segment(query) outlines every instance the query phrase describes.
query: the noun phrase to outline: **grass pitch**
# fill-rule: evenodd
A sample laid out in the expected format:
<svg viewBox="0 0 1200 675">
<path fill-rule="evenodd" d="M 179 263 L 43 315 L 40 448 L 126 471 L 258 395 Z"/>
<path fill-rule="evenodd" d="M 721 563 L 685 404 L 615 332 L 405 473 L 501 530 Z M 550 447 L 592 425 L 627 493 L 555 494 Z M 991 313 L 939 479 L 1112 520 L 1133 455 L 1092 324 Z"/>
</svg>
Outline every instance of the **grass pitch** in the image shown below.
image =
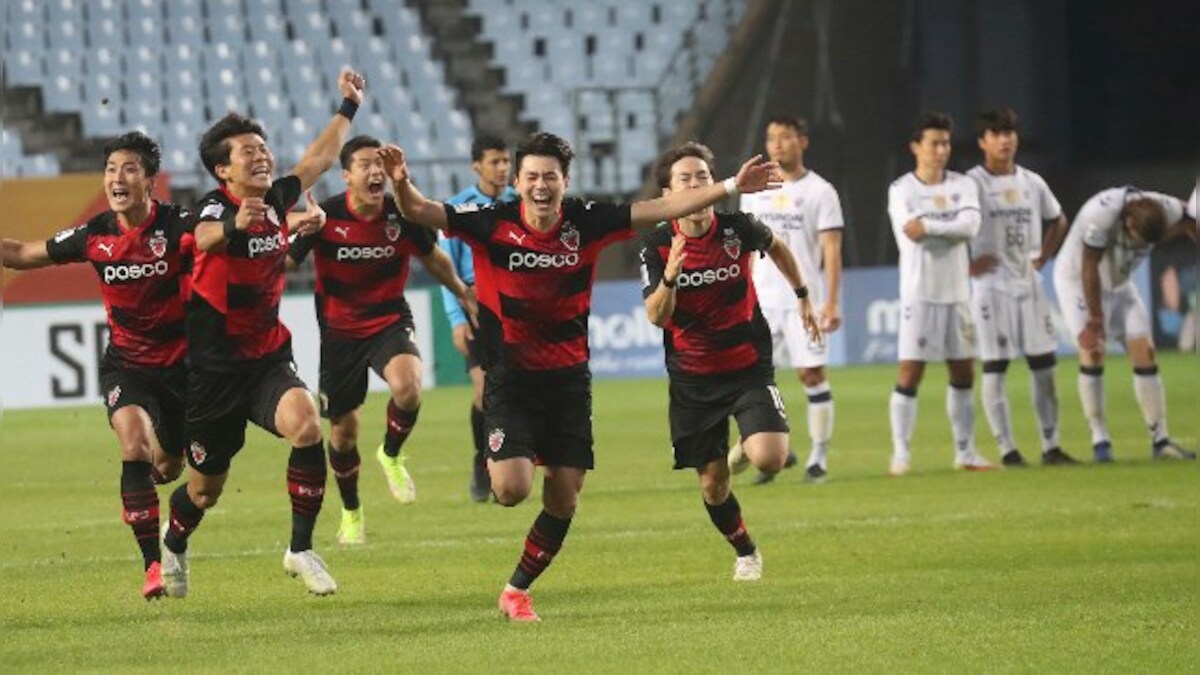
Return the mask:
<svg viewBox="0 0 1200 675">
<path fill-rule="evenodd" d="M 147 604 L 138 595 L 142 573 L 133 538 L 118 516 L 119 454 L 100 408 L 6 413 L 0 430 L 5 470 L 0 475 L 0 670 L 203 671 L 339 671 L 465 672 L 551 670 L 565 672 L 899 671 L 1196 672 L 1198 510 L 1196 465 L 1151 463 L 1125 360 L 1114 359 L 1107 369 L 1116 465 L 967 474 L 954 472 L 944 402 L 945 371 L 931 367 L 922 390 L 912 476 L 884 478 L 890 450 L 887 405 L 894 369 L 863 366 L 832 371 L 838 419 L 828 484 L 807 486 L 793 470 L 766 488 L 735 482 L 748 525 L 765 556 L 765 579 L 756 585 L 731 582 L 733 553 L 707 521 L 694 475 L 670 470 L 665 381 L 597 382 L 595 389 L 597 470 L 590 475 L 564 551 L 533 589 L 541 625 L 508 626 L 497 618 L 494 605 L 538 508 L 538 498 L 511 510 L 468 502 L 469 390 L 450 388 L 428 392 L 417 429 L 407 446 L 419 501 L 404 508 L 392 501 L 372 453 L 382 426 L 383 398 L 373 397 L 365 408 L 362 485 L 369 544 L 342 550 L 333 542 L 340 505 L 332 478 L 316 542 L 340 586 L 336 597 L 313 598 L 281 569 L 289 528 L 284 444 L 256 431 L 235 462 L 226 494 L 192 539 L 192 595 Z M 1163 358 L 1174 438 L 1197 447 L 1200 364 L 1194 354 Z M 1082 459 L 1091 456 L 1074 385 L 1074 363 L 1059 366 L 1064 448 Z M 1015 366 L 1008 376 L 1020 446 L 1034 460 L 1038 452 L 1024 366 Z M 793 415 L 793 442 L 806 453 L 803 392 L 791 373 L 778 374 Z M 997 454 L 978 406 L 978 445 L 993 460 Z"/>
</svg>

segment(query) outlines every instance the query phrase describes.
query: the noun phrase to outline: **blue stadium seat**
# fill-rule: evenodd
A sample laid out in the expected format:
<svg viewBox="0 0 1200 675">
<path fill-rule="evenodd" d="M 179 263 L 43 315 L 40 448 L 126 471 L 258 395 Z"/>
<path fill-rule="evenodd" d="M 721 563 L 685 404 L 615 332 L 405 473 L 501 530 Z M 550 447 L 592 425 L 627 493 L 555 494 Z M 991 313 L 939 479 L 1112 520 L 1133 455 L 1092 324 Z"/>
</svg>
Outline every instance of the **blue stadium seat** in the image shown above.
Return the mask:
<svg viewBox="0 0 1200 675">
<path fill-rule="evenodd" d="M 39 86 L 43 84 L 45 78 L 43 61 L 40 55 L 43 51 L 24 48 L 18 48 L 15 54 L 8 54 L 4 61 L 4 69 L 10 86 Z"/>
</svg>

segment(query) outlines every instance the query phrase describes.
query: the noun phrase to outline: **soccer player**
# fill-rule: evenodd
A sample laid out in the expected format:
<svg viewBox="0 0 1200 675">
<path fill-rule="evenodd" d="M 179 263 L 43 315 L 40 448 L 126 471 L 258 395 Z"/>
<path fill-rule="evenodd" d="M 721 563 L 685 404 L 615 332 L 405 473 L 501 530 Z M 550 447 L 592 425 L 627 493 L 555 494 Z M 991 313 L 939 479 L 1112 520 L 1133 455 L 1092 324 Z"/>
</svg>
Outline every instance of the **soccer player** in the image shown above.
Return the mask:
<svg viewBox="0 0 1200 675">
<path fill-rule="evenodd" d="M 788 455 L 788 427 L 783 399 L 774 382 L 771 331 L 758 304 L 755 284 L 750 277 L 755 253 L 766 252 L 789 284 L 800 323 L 813 340 L 820 340 L 819 329 L 799 267 L 784 239 L 748 213 L 717 213 L 709 206 L 648 231 L 642 238 L 640 253 L 644 302 L 649 320 L 662 329 L 670 386 L 669 416 L 675 469 L 694 468 L 698 475 L 704 504 L 712 523 L 736 551 L 733 580 L 750 581 L 761 579 L 763 560 L 744 523 L 739 503 L 731 488 L 731 471 L 726 459 L 729 449 L 729 416 L 737 418 L 743 454 L 769 476 L 782 470 Z M 689 143 L 661 154 L 654 171 L 663 196 L 712 186 L 714 159 L 710 149 L 698 143 Z"/>
<path fill-rule="evenodd" d="M 842 265 L 841 252 L 844 222 L 838 194 L 832 184 L 804 165 L 804 154 L 810 144 L 806 119 L 778 115 L 767 122 L 766 145 L 768 156 L 780 164 L 784 182 L 780 189 L 741 197 L 741 210 L 756 216 L 789 246 L 808 286 L 814 304 L 818 306 L 822 332 L 826 334 L 836 331 L 842 322 L 839 303 Z M 759 302 L 780 356 L 786 352 L 788 365 L 796 369 L 808 399 L 807 418 L 811 449 L 806 465 L 806 481 L 819 482 L 827 477 L 827 453 L 834 427 L 834 402 L 825 371 L 828 355 L 825 339 L 806 331 L 799 313 L 792 284 L 772 260 L 759 260 L 754 266 L 753 279 Z M 755 482 L 769 482 L 777 474 L 761 472 Z M 789 453 L 789 467 L 796 455 Z"/>
<path fill-rule="evenodd" d="M 411 256 L 418 256 L 433 276 L 454 291 L 454 303 L 463 302 L 474 312 L 474 300 L 469 288 L 455 275 L 450 259 L 436 246 L 433 232 L 404 221 L 392 198 L 385 194 L 386 180 L 378 150 L 383 144 L 371 136 L 355 136 L 342 147 L 339 157 L 347 190 L 324 201 L 320 206 L 328 218 L 323 228 L 310 236 L 293 237 L 289 253 L 289 267 L 301 263 L 312 251 L 316 270 L 316 313 L 321 332 L 320 397 L 322 414 L 330 419 L 329 460 L 344 505 L 337 538 L 341 544 L 364 544 L 365 527 L 358 489 L 360 458 L 357 447 L 360 421 L 359 409 L 366 397 L 368 370 L 373 370 L 387 382 L 390 392 L 384 438 L 376 453 L 393 496 L 405 505 L 417 499 L 415 485 L 405 465 L 402 447 L 416 424 L 421 402 L 421 357 L 414 339 L 414 322 L 404 295 Z"/>
<path fill-rule="evenodd" d="M 321 558 L 313 551 L 312 534 L 324 497 L 326 470 L 319 414 L 308 390 L 296 374 L 289 331 L 278 319 L 289 240 L 288 211 L 336 160 L 366 84 L 361 75 L 347 69 L 338 76 L 342 106 L 287 176 L 274 180 L 275 163 L 264 131 L 255 121 L 231 112 L 206 131 L 199 145 L 202 162 L 221 187 L 202 197 L 193 214 L 196 251 L 187 316 L 189 379 L 187 412 L 189 480 L 171 495 L 171 518 L 164 539 L 163 570 L 168 596 L 181 597 L 188 593 L 187 540 L 222 493 L 233 457 L 244 444 L 247 421 L 287 440 L 292 447 L 287 470 L 287 485 L 292 507 L 292 535 L 282 563 L 287 574 L 301 577 L 311 594 L 331 594 L 338 588 Z M 318 225 L 320 214 L 310 193 L 309 211 Z"/>
<path fill-rule="evenodd" d="M 443 289 L 443 306 L 451 328 L 454 347 L 465 357 L 473 392 L 470 416 L 475 452 L 469 486 L 469 497 L 476 502 L 486 502 L 490 495 L 490 479 L 487 472 L 486 439 L 482 401 L 484 377 L 478 343 L 460 304 L 447 289 Z M 517 199 L 516 191 L 510 184 L 510 154 L 508 144 L 497 136 L 481 135 L 472 142 L 472 169 L 478 176 L 477 183 L 450 198 L 446 203 L 451 205 L 470 204 L 485 206 L 498 202 L 509 202 Z M 439 235 L 439 245 L 450 257 L 459 276 L 469 284 L 474 285 L 475 275 L 471 250 L 462 240 Z"/>
<path fill-rule="evenodd" d="M 526 539 L 521 558 L 499 600 L 500 611 L 513 621 L 539 621 L 527 590 L 560 550 L 574 515 L 586 472 L 593 467 L 590 373 L 588 367 L 588 318 L 596 259 L 602 247 L 632 236 L 634 224 L 648 225 L 696 211 L 738 191 L 753 192 L 777 185 L 777 165 L 755 157 L 722 184 L 675 193 L 654 200 L 618 205 L 564 198 L 573 152 L 563 138 L 539 132 L 516 149 L 516 188 L 522 200 L 514 204 L 448 206 L 425 198 L 409 180 L 402 150 L 394 147 L 382 149 L 402 213 L 407 219 L 467 240 L 474 253 L 479 311 L 479 331 L 485 376 L 484 403 L 492 491 L 500 505 L 515 506 L 529 496 L 533 488 L 535 460 L 544 467 L 543 506 Z"/>
<path fill-rule="evenodd" d="M 1183 203 L 1173 197 L 1128 186 L 1101 191 L 1088 200 L 1077 214 L 1060 252 L 1054 273 L 1055 290 L 1069 331 L 1076 337 L 1080 361 L 1078 387 L 1083 410 L 1091 430 L 1094 458 L 1098 462 L 1113 462 L 1111 438 L 1107 429 L 1103 376 L 1105 344 L 1108 338 L 1122 341 L 1133 365 L 1135 396 L 1151 437 L 1151 454 L 1154 459 L 1195 459 L 1197 455 L 1172 443 L 1167 430 L 1165 391 L 1156 363 L 1151 327 L 1144 303 L 1132 279 L 1133 270 L 1147 257 L 1154 244 L 1180 234 L 1196 240 L 1196 221 L 1185 214 Z"/>
<path fill-rule="evenodd" d="M 160 149 L 155 142 L 140 132 L 130 132 L 115 139 L 103 147 L 104 166 L 103 187 L 109 208 L 78 227 L 63 230 L 47 241 L 25 242 L 3 239 L 3 265 L 13 269 L 33 269 L 55 264 L 90 262 L 96 270 L 107 313 L 110 339 L 100 364 L 100 378 L 110 424 L 120 444 L 122 465 L 120 488 L 123 521 L 130 527 L 142 553 L 145 576 L 142 593 L 147 600 L 164 595 L 159 541 L 159 501 L 154 484 L 173 481 L 182 471 L 186 382 L 183 286 L 185 274 L 187 212 L 178 206 L 156 202 L 151 197 L 160 163 Z"/>
<path fill-rule="evenodd" d="M 973 316 L 979 335 L 979 348 L 982 360 L 982 399 L 986 417 L 1002 454 L 1002 464 L 1013 468 L 1027 465 L 1014 440 L 1005 376 L 1010 360 L 1024 355 L 1030 368 L 1034 409 L 1039 422 L 1043 465 L 1077 464 L 1059 445 L 1058 401 L 1054 377 L 1056 339 L 1054 323 L 1038 270 L 1057 253 L 1069 226 L 1058 200 L 1040 175 L 1014 163 L 1019 141 L 1016 113 L 1007 108 L 983 112 L 976 121 L 977 141 L 985 160 L 966 173 L 977 184 L 982 217 L 978 235 L 970 242 Z M 1043 224 L 1049 225 L 1043 240 Z"/>
<path fill-rule="evenodd" d="M 979 455 L 974 444 L 973 371 L 975 341 L 969 301 L 968 242 L 979 233 L 980 217 L 977 189 L 971 178 L 945 168 L 950 157 L 952 120 L 944 114 L 929 112 L 918 119 L 909 147 L 915 158 L 915 170 L 892 182 L 888 194 L 888 210 L 900 255 L 899 267 L 901 315 L 898 340 L 899 373 L 889 406 L 894 450 L 888 474 L 898 476 L 908 473 L 911 465 L 911 440 L 917 417 L 917 392 L 927 361 L 945 360 L 949 371 L 946 405 L 955 446 L 954 467 L 971 471 L 988 470 L 994 466 Z"/>
</svg>

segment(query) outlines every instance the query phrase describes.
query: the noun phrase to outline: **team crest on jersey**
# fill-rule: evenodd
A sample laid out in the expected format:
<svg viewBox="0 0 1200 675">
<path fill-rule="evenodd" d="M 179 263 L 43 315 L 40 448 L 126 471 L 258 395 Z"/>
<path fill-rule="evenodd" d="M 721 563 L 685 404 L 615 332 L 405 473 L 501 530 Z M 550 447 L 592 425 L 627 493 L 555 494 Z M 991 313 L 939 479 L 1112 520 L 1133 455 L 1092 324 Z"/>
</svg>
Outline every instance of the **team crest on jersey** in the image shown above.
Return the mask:
<svg viewBox="0 0 1200 675">
<path fill-rule="evenodd" d="M 400 224 L 388 223 L 384 228 L 385 235 L 389 241 L 393 242 L 397 241 L 401 233 L 401 229 Z"/>
<path fill-rule="evenodd" d="M 723 249 L 729 257 L 736 260 L 740 257 L 741 251 L 741 240 L 732 229 L 726 228 L 723 232 Z"/>
<path fill-rule="evenodd" d="M 121 387 L 118 385 L 112 388 L 107 394 L 107 403 L 109 408 L 113 408 L 120 398 L 122 392 Z"/>
<path fill-rule="evenodd" d="M 788 205 L 788 196 L 784 192 L 780 191 L 772 199 L 774 208 L 779 209 L 785 209 Z M 799 200 L 797 200 L 797 207 L 799 204 Z"/>
<path fill-rule="evenodd" d="M 161 258 L 165 255 L 167 248 L 167 240 L 162 231 L 156 231 L 152 237 L 148 241 L 151 252 L 157 257 Z"/>
<path fill-rule="evenodd" d="M 207 452 L 204 446 L 197 441 L 193 441 L 190 445 L 189 449 L 193 463 L 196 465 L 202 464 L 207 458 Z"/>
<path fill-rule="evenodd" d="M 948 201 L 944 195 L 938 194 L 933 197 L 934 206 L 938 209 L 943 209 L 947 207 Z"/>
<path fill-rule="evenodd" d="M 502 448 L 505 437 L 505 433 L 501 428 L 496 428 L 491 431 L 488 436 L 488 446 L 492 453 L 498 452 Z"/>
<path fill-rule="evenodd" d="M 575 228 L 564 224 L 560 237 L 560 240 L 569 251 L 577 251 L 580 243 L 580 232 Z"/>
<path fill-rule="evenodd" d="M 1010 204 L 1016 204 L 1018 197 L 1018 191 L 1014 188 L 1009 188 L 1003 191 L 1003 198 Z"/>
</svg>

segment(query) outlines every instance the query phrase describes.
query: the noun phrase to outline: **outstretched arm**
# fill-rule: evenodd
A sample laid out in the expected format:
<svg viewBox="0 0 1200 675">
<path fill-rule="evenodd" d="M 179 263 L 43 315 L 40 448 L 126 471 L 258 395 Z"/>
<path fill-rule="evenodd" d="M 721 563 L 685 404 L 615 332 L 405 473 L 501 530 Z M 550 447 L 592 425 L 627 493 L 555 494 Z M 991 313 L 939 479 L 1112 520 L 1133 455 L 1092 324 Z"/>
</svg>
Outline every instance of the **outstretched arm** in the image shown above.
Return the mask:
<svg viewBox="0 0 1200 675">
<path fill-rule="evenodd" d="M 761 155 L 757 155 L 743 164 L 736 176 L 716 184 L 695 189 L 676 191 L 664 197 L 632 203 L 631 218 L 633 226 L 644 226 L 688 215 L 718 202 L 726 197 L 753 193 L 782 186 L 778 162 L 762 161 Z"/>
<path fill-rule="evenodd" d="M 385 173 L 392 179 L 393 189 L 397 205 L 405 219 L 430 229 L 446 229 L 448 225 L 444 205 L 440 202 L 428 199 L 411 183 L 404 151 L 397 146 L 388 145 L 379 150 L 380 157 L 384 164 Z"/>
<path fill-rule="evenodd" d="M 0 243 L 0 254 L 2 258 L 3 266 L 11 269 L 22 270 L 34 269 L 48 266 L 53 264 L 53 260 L 50 258 L 45 241 L 22 242 L 10 239 L 3 239 Z"/>
<path fill-rule="evenodd" d="M 304 155 L 291 172 L 301 180 L 302 189 L 307 189 L 316 183 L 320 176 L 334 165 L 350 127 L 352 117 L 363 99 L 363 91 L 365 87 L 365 77 L 354 71 L 345 68 L 339 76 L 338 85 L 344 99 L 341 107 L 327 126 L 306 150 Z"/>
</svg>

